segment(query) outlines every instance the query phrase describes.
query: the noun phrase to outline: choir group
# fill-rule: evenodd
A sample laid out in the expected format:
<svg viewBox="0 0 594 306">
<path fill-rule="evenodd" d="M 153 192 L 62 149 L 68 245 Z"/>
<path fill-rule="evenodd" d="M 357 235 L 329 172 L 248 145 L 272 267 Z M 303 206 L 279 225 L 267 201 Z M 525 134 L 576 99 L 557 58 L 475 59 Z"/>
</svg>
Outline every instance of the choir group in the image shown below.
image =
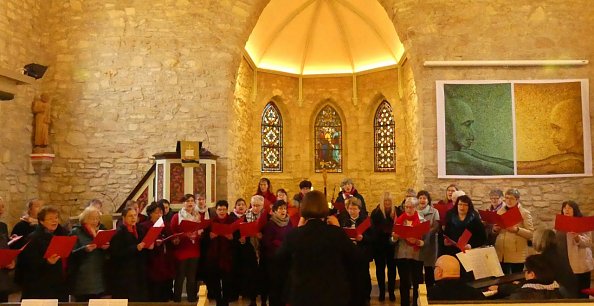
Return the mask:
<svg viewBox="0 0 594 306">
<path fill-rule="evenodd" d="M 336 283 L 344 282 L 349 290 L 341 293 L 349 305 L 369 305 L 371 295 L 370 261 L 374 261 L 380 300 L 396 301 L 396 274 L 400 277 L 399 290 L 401 305 L 416 305 L 419 284 L 425 282 L 429 289 L 439 287 L 444 269 L 435 269 L 437 258 L 493 244 L 505 274 L 523 272 L 529 251 L 529 242 L 534 242 L 534 249 L 548 259 L 547 266 L 554 273 L 554 279 L 542 286 L 560 291 L 560 297 L 587 297 L 580 291 L 590 287 L 591 272 L 594 268 L 590 246 L 591 234 L 547 230 L 535 232 L 530 212 L 521 204 L 519 191 L 511 188 L 504 193 L 494 189 L 489 195 L 492 202 L 484 214 L 474 207 L 471 198 L 453 184 L 447 187 L 445 199 L 433 204 L 430 192 L 409 189 L 403 201 L 397 204 L 390 191 L 382 193 L 379 203 L 368 212 L 365 201 L 350 178 L 341 181 L 341 190 L 328 216 L 303 211 L 302 202 L 313 186 L 307 179 L 299 184 L 300 192 L 290 200 L 284 188 L 273 192 L 270 181 L 264 178 L 259 181 L 257 192 L 247 201 L 241 198 L 236 200 L 230 212 L 228 201 L 220 200 L 210 209 L 203 194 L 187 194 L 182 198 L 183 207 L 175 214 L 165 199 L 146 206 L 146 215 L 140 213 L 136 204 L 131 202 L 123 209 L 117 230 L 113 231 L 108 243 L 98 243 L 97 236 L 104 228 L 101 222 L 101 201 L 93 199 L 79 216 L 79 223 L 71 227 L 61 225 L 59 211 L 37 199 L 27 202 L 27 212 L 15 226 L 9 237 L 7 225 L 0 222 L 0 249 L 15 249 L 19 257 L 4 264 L 0 270 L 0 300 L 6 302 L 15 282 L 22 291 L 22 298 L 52 298 L 67 302 L 69 295 L 76 301 L 87 301 L 92 298 L 126 298 L 130 301 L 181 302 L 184 286 L 188 302 L 197 302 L 199 281 L 206 284 L 209 298 L 224 306 L 241 297 L 256 306 L 258 296 L 262 305 L 297 305 L 299 299 L 307 296 L 307 286 L 333 286 L 318 279 L 299 277 L 299 270 L 323 268 L 319 266 L 300 266 L 295 254 L 317 235 L 314 218 L 343 228 L 339 238 L 324 238 L 331 240 L 350 239 L 349 246 L 337 245 L 350 251 L 345 279 L 337 280 L 337 275 L 328 271 L 317 277 Z M 54 236 L 73 236 L 77 239 L 70 254 L 61 256 L 48 250 Z M 502 222 L 487 222 L 488 211 L 500 216 L 515 211 L 518 219 L 509 227 Z M 569 217 L 583 217 L 578 206 L 573 200 L 562 203 L 559 213 Z M 164 226 L 156 240 L 146 243 L 145 235 L 163 220 Z M 295 240 L 298 232 L 307 230 L 310 237 L 297 246 L 288 240 Z M 473 275 L 462 268 L 460 278 L 465 281 L 473 281 Z M 448 292 L 449 296 L 438 296 L 439 299 L 456 298 L 456 293 Z M 320 251 L 318 257 L 333 256 Z M 422 231 L 422 235 L 415 235 L 411 229 Z M 0 198 L 0 215 L 5 208 Z M 324 262 L 313 257 L 310 262 Z M 450 256 L 439 260 L 447 263 Z M 321 301 L 322 295 L 312 297 Z"/>
</svg>

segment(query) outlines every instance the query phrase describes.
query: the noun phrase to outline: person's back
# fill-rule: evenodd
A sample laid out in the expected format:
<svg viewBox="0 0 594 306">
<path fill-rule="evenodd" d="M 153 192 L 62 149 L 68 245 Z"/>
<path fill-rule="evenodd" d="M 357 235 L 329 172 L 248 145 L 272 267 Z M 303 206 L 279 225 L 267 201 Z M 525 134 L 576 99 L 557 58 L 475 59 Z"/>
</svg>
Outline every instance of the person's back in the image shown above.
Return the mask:
<svg viewBox="0 0 594 306">
<path fill-rule="evenodd" d="M 427 288 L 428 292 L 428 298 L 431 300 L 481 300 L 485 298 L 480 290 L 468 286 L 465 282 L 460 279 L 460 266 L 458 260 L 454 257 L 450 255 L 442 255 L 436 260 L 434 272 L 435 280 L 436 280 L 435 285 Z"/>
<path fill-rule="evenodd" d="M 347 305 L 349 300 L 349 286 L 347 269 L 350 263 L 354 262 L 357 251 L 354 246 L 340 228 L 325 224 L 322 220 L 312 219 L 303 226 L 289 233 L 279 251 L 279 262 L 288 262 L 290 267 L 289 274 L 289 304 L 293 306 L 306 305 L 310 306 L 319 305 Z"/>
<path fill-rule="evenodd" d="M 282 263 L 283 268 L 289 266 L 289 277 L 279 277 L 278 281 L 283 282 L 286 278 L 289 284 L 284 284 L 288 292 L 288 304 L 295 306 L 323 306 L 330 305 L 337 306 L 348 305 L 350 298 L 350 285 L 347 270 L 357 262 L 358 253 L 356 248 L 340 227 L 326 224 L 323 219 L 328 215 L 328 207 L 325 202 L 324 195 L 318 191 L 313 191 L 305 194 L 302 206 L 302 214 L 307 221 L 304 225 L 290 232 L 286 237 L 277 254 L 277 262 Z"/>
<path fill-rule="evenodd" d="M 428 292 L 428 300 L 481 300 L 485 298 L 481 291 L 469 286 L 463 281 L 459 279 L 444 279 L 436 281 L 435 285 L 427 288 Z"/>
</svg>

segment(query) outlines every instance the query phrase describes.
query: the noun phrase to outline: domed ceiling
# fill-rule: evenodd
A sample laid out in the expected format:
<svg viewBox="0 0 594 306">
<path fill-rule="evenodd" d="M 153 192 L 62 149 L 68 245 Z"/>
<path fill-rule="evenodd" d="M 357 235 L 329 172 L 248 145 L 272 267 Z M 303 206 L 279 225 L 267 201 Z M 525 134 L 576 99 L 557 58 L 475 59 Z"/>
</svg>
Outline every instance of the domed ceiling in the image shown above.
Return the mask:
<svg viewBox="0 0 594 306">
<path fill-rule="evenodd" d="M 262 13 L 246 44 L 245 49 L 257 68 L 301 75 L 330 74 L 351 74 L 380 67 L 396 65 L 404 54 L 404 49 L 395 30 L 384 9 L 376 0 L 271 0 Z"/>
</svg>

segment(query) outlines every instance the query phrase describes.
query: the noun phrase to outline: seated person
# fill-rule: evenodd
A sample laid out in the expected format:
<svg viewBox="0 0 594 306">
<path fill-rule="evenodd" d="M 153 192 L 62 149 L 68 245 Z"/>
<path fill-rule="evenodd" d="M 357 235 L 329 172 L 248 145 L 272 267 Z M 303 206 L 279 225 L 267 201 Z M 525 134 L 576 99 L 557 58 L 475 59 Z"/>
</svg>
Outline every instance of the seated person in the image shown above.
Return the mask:
<svg viewBox="0 0 594 306">
<path fill-rule="evenodd" d="M 518 300 L 532 300 L 557 299 L 561 299 L 562 296 L 559 290 L 559 284 L 554 279 L 554 272 L 549 265 L 547 260 L 543 255 L 538 254 L 526 257 L 524 273 L 526 281 L 523 285 L 509 296 L 509 299 Z"/>
<path fill-rule="evenodd" d="M 464 282 L 460 280 L 460 266 L 458 261 L 455 257 L 448 255 L 442 255 L 437 260 L 435 264 L 434 276 L 436 282 L 434 286 L 427 288 L 428 292 L 428 298 L 431 300 L 481 300 L 485 298 L 480 290 L 470 287 Z"/>
</svg>

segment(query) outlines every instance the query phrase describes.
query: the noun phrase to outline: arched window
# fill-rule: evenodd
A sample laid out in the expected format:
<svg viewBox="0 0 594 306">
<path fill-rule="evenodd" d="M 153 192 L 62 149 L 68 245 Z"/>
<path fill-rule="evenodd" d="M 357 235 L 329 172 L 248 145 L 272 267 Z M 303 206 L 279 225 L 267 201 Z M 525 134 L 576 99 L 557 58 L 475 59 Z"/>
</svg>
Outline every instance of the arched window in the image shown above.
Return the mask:
<svg viewBox="0 0 594 306">
<path fill-rule="evenodd" d="M 391 106 L 385 99 L 379 106 L 376 111 L 374 119 L 374 126 L 375 168 L 375 172 L 395 172 L 395 154 L 396 150 L 395 141 L 395 123 Z"/>
<path fill-rule="evenodd" d="M 261 172 L 282 172 L 283 161 L 282 163 L 283 155 L 283 124 L 282 117 L 274 102 L 269 102 L 265 107 L 262 115 L 261 130 Z"/>
<path fill-rule="evenodd" d="M 316 116 L 314 130 L 315 152 L 315 172 L 321 172 L 324 168 L 329 172 L 342 172 L 342 125 L 340 117 L 335 109 L 329 105 L 325 105 Z"/>
</svg>

